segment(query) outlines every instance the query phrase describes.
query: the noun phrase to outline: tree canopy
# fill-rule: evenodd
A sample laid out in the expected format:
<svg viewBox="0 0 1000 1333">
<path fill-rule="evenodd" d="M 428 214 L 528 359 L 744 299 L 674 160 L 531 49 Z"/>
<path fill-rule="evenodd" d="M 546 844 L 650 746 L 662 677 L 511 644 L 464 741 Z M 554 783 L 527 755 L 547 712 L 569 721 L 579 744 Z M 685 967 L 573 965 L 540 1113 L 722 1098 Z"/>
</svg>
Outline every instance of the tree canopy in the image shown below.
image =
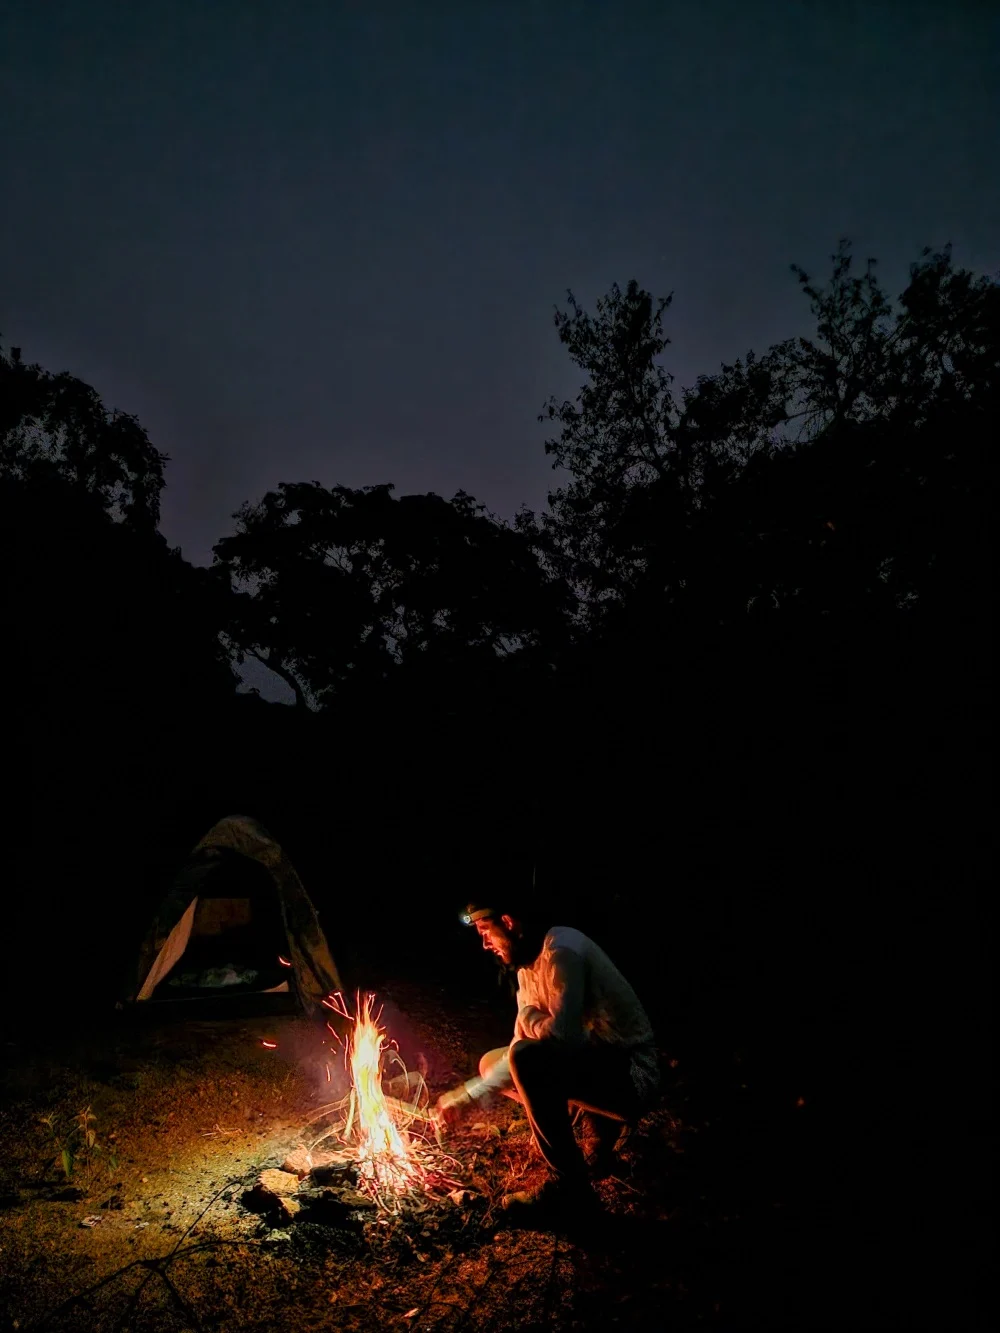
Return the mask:
<svg viewBox="0 0 1000 1333">
<path fill-rule="evenodd" d="M 167 457 L 154 448 L 135 416 L 105 407 L 96 390 L 68 372 L 52 373 L 35 364 L 25 364 L 17 347 L 5 354 L 0 347 L 0 475 L 27 483 L 48 478 L 61 480 L 82 492 L 97 497 L 105 510 L 132 529 L 156 529 Z"/>
<path fill-rule="evenodd" d="M 595 632 L 605 621 L 618 626 L 628 605 L 661 628 L 673 616 L 719 624 L 762 610 L 821 615 L 907 611 L 942 593 L 941 571 L 949 561 L 974 559 L 969 548 L 983 518 L 976 490 L 988 471 L 985 452 L 996 408 L 1000 342 L 1000 288 L 995 281 L 953 268 L 950 252 L 926 253 L 911 268 L 909 284 L 895 306 L 876 280 L 874 260 L 855 275 L 849 245 L 843 243 L 825 287 L 794 268 L 815 322 L 815 336 L 788 340 L 702 377 L 676 401 L 662 358 L 669 342 L 662 328 L 670 298 L 657 301 L 632 282 L 624 293 L 616 286 L 591 317 L 570 297 L 569 311 L 556 311 L 556 331 L 587 379 L 574 401 L 548 404 L 545 415 L 562 429 L 545 447 L 570 480 L 553 491 L 539 525 L 539 549 L 578 589 L 582 616 Z"/>
<path fill-rule="evenodd" d="M 537 652 L 556 636 L 563 595 L 557 580 L 545 577 L 524 534 L 494 518 L 462 491 L 449 502 L 434 494 L 394 497 L 389 484 L 355 490 L 302 483 L 285 484 L 239 512 L 236 532 L 217 543 L 215 559 L 231 580 L 234 595 L 227 633 L 239 657 L 255 656 L 288 682 L 298 700 L 322 707 L 355 681 L 384 681 L 400 670 L 421 673 Z"/>
</svg>

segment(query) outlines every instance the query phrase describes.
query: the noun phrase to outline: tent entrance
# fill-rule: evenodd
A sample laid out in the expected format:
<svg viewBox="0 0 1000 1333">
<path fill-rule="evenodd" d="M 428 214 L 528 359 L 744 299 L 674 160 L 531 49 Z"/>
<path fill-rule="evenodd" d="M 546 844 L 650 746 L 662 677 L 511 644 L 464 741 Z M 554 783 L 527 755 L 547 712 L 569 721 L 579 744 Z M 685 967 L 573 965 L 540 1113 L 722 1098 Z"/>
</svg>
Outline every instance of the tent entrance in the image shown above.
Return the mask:
<svg viewBox="0 0 1000 1333">
<path fill-rule="evenodd" d="M 161 964 L 148 997 L 153 1000 L 218 999 L 245 993 L 288 993 L 294 985 L 287 935 L 271 877 L 258 863 L 233 854 L 200 887 L 198 896 L 193 898 L 157 962 Z"/>
<path fill-rule="evenodd" d="M 154 1007 L 212 1004 L 235 1008 L 236 1000 L 261 1001 L 269 1012 L 291 1008 L 313 1012 L 326 995 L 340 988 L 340 981 L 314 909 L 298 877 L 279 846 L 262 827 L 246 817 L 234 816 L 219 822 L 198 844 L 175 880 L 142 945 L 134 988 L 129 1000 Z"/>
<path fill-rule="evenodd" d="M 270 903 L 248 897 L 199 898 L 195 900 L 189 937 L 183 951 L 168 972 L 153 988 L 151 999 L 205 998 L 251 992 L 281 993 L 289 991 L 294 983 L 290 968 L 280 962 L 290 951 L 273 893 Z"/>
</svg>

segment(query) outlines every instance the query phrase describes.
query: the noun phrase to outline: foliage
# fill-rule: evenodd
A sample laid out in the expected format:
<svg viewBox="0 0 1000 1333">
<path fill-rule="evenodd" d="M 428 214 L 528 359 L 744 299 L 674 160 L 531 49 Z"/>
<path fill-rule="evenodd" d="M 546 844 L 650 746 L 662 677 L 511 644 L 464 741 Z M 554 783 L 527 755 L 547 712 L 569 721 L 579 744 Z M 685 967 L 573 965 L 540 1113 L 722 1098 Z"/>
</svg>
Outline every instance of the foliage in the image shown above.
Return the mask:
<svg viewBox="0 0 1000 1333">
<path fill-rule="evenodd" d="M 549 496 L 550 512 L 543 517 L 539 533 L 541 550 L 569 577 L 585 603 L 622 596 L 643 563 L 630 523 L 631 497 L 657 485 L 676 502 L 691 486 L 688 459 L 677 430 L 677 413 L 669 375 L 660 360 L 669 342 L 663 331 L 663 318 L 672 298 L 655 301 L 632 280 L 624 292 L 615 284 L 590 316 L 568 293 L 569 311 L 556 311 L 555 324 L 561 343 L 588 378 L 574 401 L 550 400 L 539 419 L 559 423 L 560 433 L 544 445 L 555 466 L 570 473 L 570 482 Z"/>
<path fill-rule="evenodd" d="M 450 669 L 458 661 L 483 663 L 541 649 L 547 631 L 558 625 L 561 592 L 557 581 L 543 577 L 525 534 L 492 518 L 469 496 L 460 492 L 450 502 L 432 494 L 394 498 L 388 485 L 353 490 L 312 484 L 283 484 L 237 514 L 237 532 L 216 544 L 216 562 L 231 580 L 236 595 L 227 632 L 240 658 L 256 657 L 288 681 L 299 702 L 321 706 L 356 681 L 384 682 L 403 667 L 417 673 Z"/>
<path fill-rule="evenodd" d="M 729 624 L 766 609 L 813 616 L 894 614 L 938 593 L 941 572 L 957 549 L 971 562 L 978 487 L 986 478 L 988 421 L 996 406 L 1000 366 L 1000 289 L 995 282 L 953 269 L 949 252 L 925 252 L 895 306 L 876 281 L 874 260 L 857 277 L 846 242 L 837 251 L 826 287 L 794 268 L 815 322 L 816 336 L 785 341 L 702 378 L 676 403 L 660 358 L 668 345 L 661 318 L 669 306 L 630 283 L 624 294 L 615 286 L 590 318 L 570 296 L 570 312 L 556 315 L 558 334 L 588 379 L 574 403 L 550 404 L 546 415 L 563 429 L 546 447 L 572 480 L 550 496 L 550 512 L 539 525 L 538 549 L 562 568 L 580 590 L 585 622 L 596 632 L 619 633 L 624 615 L 648 635 L 671 623 Z"/>
<path fill-rule="evenodd" d="M 151 531 L 157 526 L 166 457 L 154 448 L 136 417 L 115 409 L 109 411 L 93 388 L 67 372 L 56 374 L 23 362 L 18 348 L 5 355 L 0 347 L 0 477 L 22 481 L 58 479 L 98 499 L 107 512 L 133 529 Z"/>
<path fill-rule="evenodd" d="M 58 1165 L 67 1181 L 76 1178 L 89 1190 L 101 1172 L 114 1172 L 118 1165 L 116 1154 L 99 1141 L 96 1116 L 88 1105 L 69 1118 L 56 1111 L 42 1116 L 39 1123 L 45 1129 L 45 1152 L 53 1154 L 47 1157 L 45 1169 Z"/>
</svg>

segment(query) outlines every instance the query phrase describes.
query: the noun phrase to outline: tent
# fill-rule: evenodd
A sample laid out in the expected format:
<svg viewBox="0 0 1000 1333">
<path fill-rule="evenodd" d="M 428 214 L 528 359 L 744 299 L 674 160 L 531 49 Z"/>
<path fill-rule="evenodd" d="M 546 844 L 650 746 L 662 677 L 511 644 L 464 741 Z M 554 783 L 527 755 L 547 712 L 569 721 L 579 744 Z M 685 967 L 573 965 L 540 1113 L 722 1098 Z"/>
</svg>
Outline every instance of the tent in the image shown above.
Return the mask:
<svg viewBox="0 0 1000 1333">
<path fill-rule="evenodd" d="M 215 1012 L 313 1012 L 325 996 L 343 988 L 315 910 L 295 870 L 277 842 L 258 822 L 241 815 L 220 820 L 199 842 L 173 882 L 143 942 L 128 999 L 138 1007 L 168 1005 L 200 1013 L 210 1005 Z"/>
</svg>

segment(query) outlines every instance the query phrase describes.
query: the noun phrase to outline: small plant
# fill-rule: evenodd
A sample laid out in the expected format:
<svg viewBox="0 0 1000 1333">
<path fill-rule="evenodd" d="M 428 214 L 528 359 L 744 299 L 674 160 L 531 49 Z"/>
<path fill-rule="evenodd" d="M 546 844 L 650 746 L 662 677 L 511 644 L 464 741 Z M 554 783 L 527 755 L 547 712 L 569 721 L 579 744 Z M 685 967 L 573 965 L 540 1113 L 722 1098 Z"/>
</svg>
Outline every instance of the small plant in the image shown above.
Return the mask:
<svg viewBox="0 0 1000 1333">
<path fill-rule="evenodd" d="M 103 1165 L 110 1173 L 117 1169 L 117 1159 L 113 1152 L 108 1154 L 99 1142 L 96 1127 L 96 1116 L 88 1105 L 69 1119 L 57 1112 L 41 1117 L 41 1124 L 47 1132 L 48 1146 L 53 1155 L 46 1161 L 46 1169 L 58 1164 L 67 1182 L 77 1176 L 89 1190 Z"/>
</svg>

